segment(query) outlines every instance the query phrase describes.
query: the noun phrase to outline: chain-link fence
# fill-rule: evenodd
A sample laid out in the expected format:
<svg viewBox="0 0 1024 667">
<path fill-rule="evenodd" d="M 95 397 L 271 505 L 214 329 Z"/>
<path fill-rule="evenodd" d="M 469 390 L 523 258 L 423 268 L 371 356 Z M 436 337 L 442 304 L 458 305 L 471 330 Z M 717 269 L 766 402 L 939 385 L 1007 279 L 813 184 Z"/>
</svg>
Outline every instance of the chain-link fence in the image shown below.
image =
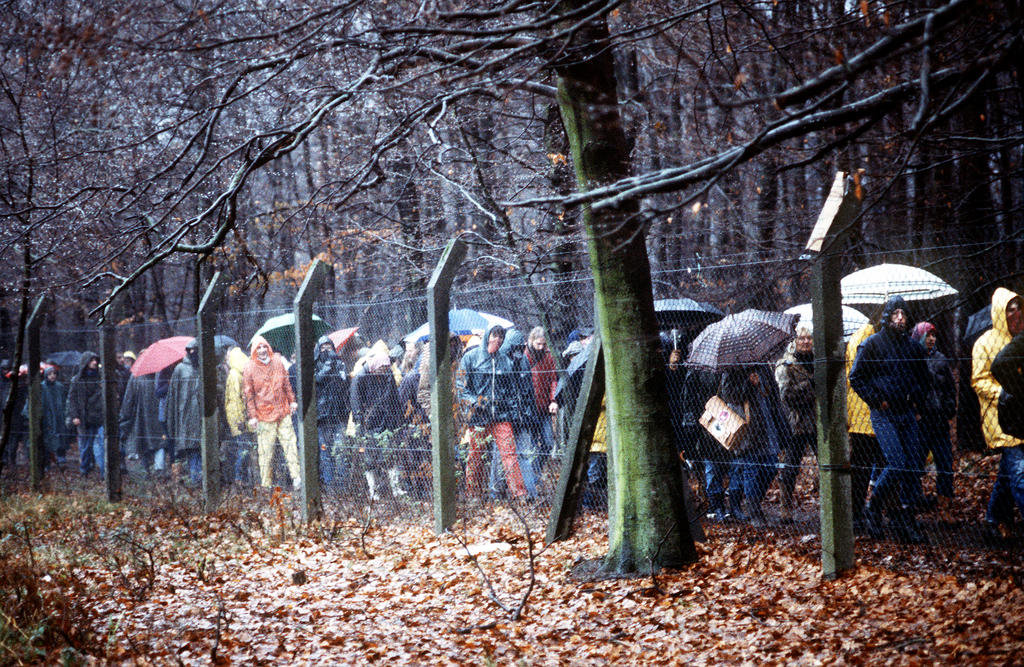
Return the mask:
<svg viewBox="0 0 1024 667">
<path fill-rule="evenodd" d="M 858 538 L 943 546 L 1020 549 L 1014 520 L 1022 499 L 1021 441 L 1007 434 L 1013 424 L 1000 425 L 999 386 L 992 377 L 992 361 L 1020 326 L 1012 292 L 1000 291 L 973 318 L 960 297 L 892 273 L 896 281 L 854 297 L 844 282 L 849 468 L 854 528 Z M 789 261 L 706 265 L 655 275 L 658 317 L 673 433 L 695 516 L 712 539 L 817 534 L 819 521 L 815 363 L 809 306 L 792 296 L 807 293 L 807 267 Z M 510 505 L 541 522 L 549 515 L 563 457 L 574 444 L 566 440 L 594 330 L 593 285 L 587 276 L 573 275 L 542 281 L 517 280 L 459 287 L 450 294 L 456 436 L 454 443 L 459 514 L 466 517 Z M 360 303 L 317 302 L 315 369 L 319 473 L 324 511 L 337 516 L 407 515 L 430 520 L 432 495 L 429 354 L 424 293 Z M 218 312 L 217 331 L 221 477 L 226 494 L 240 502 L 260 502 L 261 489 L 278 487 L 295 499 L 300 482 L 294 324 L 285 310 Z M 194 321 L 120 325 L 118 339 L 153 366 L 125 381 L 120 438 L 130 478 L 142 488 L 167 480 L 199 488 L 201 481 L 198 368 L 180 340 L 159 354 L 155 340 L 196 334 Z M 87 475 L 94 466 L 85 452 L 102 440 L 85 416 L 91 406 L 55 407 L 45 401 L 89 401 L 75 355 L 98 345 L 95 330 L 43 335 L 43 359 L 59 364 L 58 377 L 71 394 L 44 398 L 45 428 L 62 430 L 46 443 L 52 462 Z M 607 432 L 603 415 L 590 450 L 581 512 L 607 512 Z M 72 426 L 56 415 L 83 409 L 82 424 Z M 721 425 L 730 413 L 744 423 L 741 434 Z M 15 425 L 14 441 L 24 443 L 24 420 Z M 779 317 L 788 308 L 801 316 Z"/>
</svg>

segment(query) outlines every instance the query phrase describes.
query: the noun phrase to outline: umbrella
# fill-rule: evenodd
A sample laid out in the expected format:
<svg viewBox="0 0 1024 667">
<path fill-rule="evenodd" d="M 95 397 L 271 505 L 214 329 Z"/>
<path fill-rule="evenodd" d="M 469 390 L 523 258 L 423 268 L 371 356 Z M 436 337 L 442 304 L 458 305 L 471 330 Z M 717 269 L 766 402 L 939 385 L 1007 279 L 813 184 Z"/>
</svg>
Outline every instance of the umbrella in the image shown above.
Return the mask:
<svg viewBox="0 0 1024 667">
<path fill-rule="evenodd" d="M 462 336 L 485 331 L 495 325 L 507 328 L 513 327 L 514 323 L 499 316 L 484 312 L 466 308 L 449 310 L 449 332 Z M 403 340 L 407 342 L 429 339 L 429 322 L 424 324 L 405 336 Z"/>
<path fill-rule="evenodd" d="M 693 341 L 686 363 L 716 371 L 729 366 L 759 363 L 772 360 L 779 355 L 794 336 L 795 325 L 800 316 L 794 314 L 749 309 L 727 317 L 706 327 Z"/>
<path fill-rule="evenodd" d="M 132 365 L 131 370 L 132 375 L 138 376 L 156 373 L 182 360 L 185 355 L 185 346 L 195 337 L 189 336 L 176 336 L 156 341 L 143 350 Z"/>
<path fill-rule="evenodd" d="M 965 349 L 970 350 L 967 345 L 973 346 L 973 344 L 980 336 L 984 332 L 992 327 L 991 306 L 987 305 L 970 316 L 969 315 L 963 336 L 963 342 Z"/>
<path fill-rule="evenodd" d="M 290 357 L 294 353 L 295 339 L 295 322 L 294 313 L 288 313 L 268 319 L 255 334 L 264 337 L 274 350 L 286 357 Z M 332 327 L 318 316 L 314 314 L 312 318 L 314 340 L 328 334 L 332 331 Z"/>
<path fill-rule="evenodd" d="M 62 367 L 77 367 L 81 359 L 81 352 L 73 350 L 66 350 L 52 353 L 46 356 L 45 361 L 52 364 Z"/>
<path fill-rule="evenodd" d="M 214 338 L 214 347 L 219 352 L 235 347 L 240 346 L 233 338 L 227 335 L 217 334 Z"/>
<path fill-rule="evenodd" d="M 684 297 L 679 298 L 654 300 L 654 305 L 657 319 L 660 329 L 669 329 L 675 327 L 684 327 L 696 325 L 706 325 L 723 317 L 724 313 L 715 306 Z"/>
<path fill-rule="evenodd" d="M 358 330 L 359 327 L 352 327 L 350 328 L 340 329 L 329 334 L 328 336 L 334 345 L 337 352 L 340 352 L 347 343 L 355 334 Z"/>
<path fill-rule="evenodd" d="M 843 339 L 848 339 L 865 324 L 869 323 L 869 318 L 858 310 L 844 305 L 842 309 Z M 800 324 L 811 328 L 813 325 L 813 317 L 812 304 L 806 303 L 786 309 L 784 312 L 789 313 L 800 315 Z"/>
<path fill-rule="evenodd" d="M 899 295 L 906 300 L 927 300 L 949 295 L 957 294 L 957 290 L 937 276 L 923 269 L 911 266 L 896 264 L 881 264 L 854 272 L 841 279 L 841 290 L 843 303 L 883 304 L 892 296 Z"/>
</svg>

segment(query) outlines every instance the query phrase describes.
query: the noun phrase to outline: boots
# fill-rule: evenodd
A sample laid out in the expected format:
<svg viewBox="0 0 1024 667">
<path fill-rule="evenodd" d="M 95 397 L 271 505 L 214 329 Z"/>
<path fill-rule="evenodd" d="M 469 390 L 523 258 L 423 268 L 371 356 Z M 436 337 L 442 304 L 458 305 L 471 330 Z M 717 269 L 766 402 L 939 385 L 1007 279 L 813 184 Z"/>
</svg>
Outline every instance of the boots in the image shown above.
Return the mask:
<svg viewBox="0 0 1024 667">
<path fill-rule="evenodd" d="M 793 523 L 793 515 L 794 503 L 792 494 L 788 494 L 783 497 L 780 512 L 780 521 L 784 524 L 789 524 Z"/>
<path fill-rule="evenodd" d="M 736 521 L 745 522 L 747 517 L 742 508 L 742 498 L 738 498 L 730 494 L 726 493 L 726 504 L 727 508 L 726 519 L 730 519 Z"/>
<path fill-rule="evenodd" d="M 401 486 L 400 471 L 396 468 L 392 468 L 388 470 L 388 477 L 392 492 L 392 495 L 396 498 L 409 495 Z"/>
</svg>

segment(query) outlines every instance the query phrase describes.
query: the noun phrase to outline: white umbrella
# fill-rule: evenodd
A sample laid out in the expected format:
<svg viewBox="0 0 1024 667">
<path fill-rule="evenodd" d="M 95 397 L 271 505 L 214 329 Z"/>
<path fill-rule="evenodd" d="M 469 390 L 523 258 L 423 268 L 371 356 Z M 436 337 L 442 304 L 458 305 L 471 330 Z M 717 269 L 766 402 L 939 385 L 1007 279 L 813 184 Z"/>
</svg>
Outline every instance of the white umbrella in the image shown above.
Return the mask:
<svg viewBox="0 0 1024 667">
<path fill-rule="evenodd" d="M 848 339 L 865 324 L 869 322 L 869 318 L 859 311 L 846 305 L 842 306 L 843 338 Z M 812 316 L 813 318 L 812 304 L 807 303 L 788 308 L 783 312 L 800 315 L 798 326 L 807 326 L 809 329 L 813 327 Z"/>
<path fill-rule="evenodd" d="M 907 265 L 893 264 L 881 264 L 851 273 L 841 280 L 842 303 L 882 304 L 886 302 L 890 297 L 898 295 L 909 301 L 916 300 L 926 300 L 956 294 L 957 290 L 937 276 L 923 269 Z"/>
</svg>

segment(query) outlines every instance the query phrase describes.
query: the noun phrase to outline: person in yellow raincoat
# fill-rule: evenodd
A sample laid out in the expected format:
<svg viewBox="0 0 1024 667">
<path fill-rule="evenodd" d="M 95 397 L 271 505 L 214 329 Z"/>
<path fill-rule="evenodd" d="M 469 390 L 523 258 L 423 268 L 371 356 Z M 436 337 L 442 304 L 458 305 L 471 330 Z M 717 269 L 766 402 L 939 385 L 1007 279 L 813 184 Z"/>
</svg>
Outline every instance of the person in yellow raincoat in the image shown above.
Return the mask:
<svg viewBox="0 0 1024 667">
<path fill-rule="evenodd" d="M 1024 515 L 1024 440 L 1005 433 L 998 422 L 998 401 L 1002 388 L 991 372 L 992 360 L 1014 336 L 1024 330 L 1024 300 L 1016 293 L 1001 287 L 994 291 L 991 302 L 992 328 L 980 336 L 973 347 L 971 384 L 978 396 L 981 410 L 982 427 L 988 448 L 1002 453 L 998 475 L 993 487 L 986 513 L 986 532 L 991 536 L 1007 537 L 1013 522 L 1013 503 Z"/>
<path fill-rule="evenodd" d="M 851 490 L 853 517 L 855 522 L 860 524 L 863 517 L 863 511 L 867 498 L 872 472 L 876 466 L 880 466 L 883 462 L 882 453 L 870 421 L 870 411 L 867 405 L 852 389 L 849 382 L 849 374 L 856 358 L 857 350 L 861 343 L 877 331 L 873 321 L 867 323 L 852 335 L 846 346 L 847 410 L 851 471 Z"/>
<path fill-rule="evenodd" d="M 252 465 L 254 440 L 252 436 L 253 430 L 248 423 L 243 392 L 243 373 L 249 358 L 240 347 L 234 346 L 226 351 L 224 361 L 226 372 L 223 401 L 225 419 L 228 429 L 228 440 L 225 447 L 225 459 L 231 467 L 231 479 L 241 484 L 249 484 L 253 482 Z"/>
</svg>

